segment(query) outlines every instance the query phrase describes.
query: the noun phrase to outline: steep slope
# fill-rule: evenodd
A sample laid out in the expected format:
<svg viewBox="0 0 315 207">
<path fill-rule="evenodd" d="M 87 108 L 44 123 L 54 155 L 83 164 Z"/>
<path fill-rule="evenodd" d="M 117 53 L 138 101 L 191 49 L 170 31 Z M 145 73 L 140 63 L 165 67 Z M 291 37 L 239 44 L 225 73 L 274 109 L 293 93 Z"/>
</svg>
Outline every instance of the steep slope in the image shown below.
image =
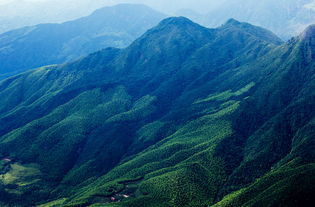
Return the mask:
<svg viewBox="0 0 315 207">
<path fill-rule="evenodd" d="M 226 195 L 225 199 L 214 206 L 308 206 L 313 202 L 314 194 L 312 190 L 314 173 L 314 77 L 313 37 L 315 37 L 314 26 L 311 26 L 300 36 L 260 57 L 253 61 L 233 69 L 232 65 L 228 64 L 228 69 L 214 75 L 210 69 L 185 89 L 169 114 L 162 119 L 169 121 L 176 120 L 176 128 L 174 132 L 161 141 L 128 160 L 85 188 L 80 189 L 69 201 L 65 201 L 64 206 L 75 206 L 79 204 L 95 206 L 211 206 L 222 199 Z M 114 184 L 142 177 L 142 182 L 137 182 L 138 190 L 131 192 L 135 199 L 124 200 L 121 204 L 113 204 L 101 199 L 113 195 L 119 199 L 119 191 L 126 192 L 124 186 Z M 100 205 L 90 205 L 97 202 Z"/>
<path fill-rule="evenodd" d="M 231 19 L 224 25 L 216 29 L 206 29 L 184 18 L 169 18 L 150 30 L 126 49 L 109 48 L 72 63 L 59 66 L 50 66 L 24 73 L 0 82 L 0 118 L 1 186 L 0 193 L 1 201 L 8 205 L 28 206 L 48 202 L 44 206 L 194 206 L 304 206 L 313 200 L 314 194 L 312 190 L 313 183 L 315 151 L 314 146 L 315 95 L 314 90 L 314 50 L 315 26 L 310 26 L 299 36 L 284 44 L 273 34 L 263 29 Z"/>
<path fill-rule="evenodd" d="M 0 75 L 5 77 L 29 69 L 52 64 L 62 63 L 66 61 L 72 60 L 107 47 L 126 47 L 134 40 L 144 33 L 148 29 L 154 26 L 166 16 L 143 5 L 136 5 L 122 4 L 112 7 L 105 7 L 96 11 L 89 16 L 61 24 L 44 24 L 13 30 L 0 35 Z"/>
<path fill-rule="evenodd" d="M 214 203 L 224 181 L 236 166 L 226 167 L 223 158 L 216 154 L 216 147 L 222 140 L 237 136 L 237 132 L 233 127 L 232 117 L 255 86 L 254 79 L 244 79 L 233 82 L 229 85 L 223 85 L 222 76 L 230 72 L 235 75 L 228 76 L 225 83 L 237 76 L 237 70 L 241 65 L 252 64 L 259 58 L 264 56 L 282 42 L 271 33 L 259 28 L 232 20 L 218 29 L 208 29 L 200 26 L 185 18 L 170 18 L 163 21 L 156 27 L 150 30 L 127 48 L 122 50 L 109 48 L 72 63 L 59 66 L 50 66 L 28 72 L 12 77 L 1 82 L 0 133 L 1 138 L 0 151 L 4 160 L 10 162 L 3 167 L 4 173 L 1 195 L 7 203 L 24 206 L 32 205 L 52 199 L 67 197 L 53 202 L 67 206 L 87 206 L 96 203 L 106 204 L 111 202 L 113 196 L 116 200 L 122 199 L 121 192 L 135 198 L 120 204 L 130 206 L 181 206 L 185 205 L 196 206 Z M 19 174 L 12 168 L 12 163 L 24 168 L 27 163 L 32 164 L 31 172 L 39 172 L 34 178 L 24 177 L 12 180 L 6 178 L 13 174 Z"/>
<path fill-rule="evenodd" d="M 311 206 L 314 195 L 312 188 L 314 184 L 314 118 L 314 94 L 314 48 L 315 26 L 309 26 L 300 36 L 278 49 L 278 56 L 268 57 L 272 64 L 267 68 L 268 78 L 262 79 L 262 85 L 269 86 L 258 89 L 244 104 L 237 119 L 239 128 L 249 137 L 246 141 L 244 147 L 244 157 L 242 162 L 231 174 L 223 189 L 224 193 L 239 189 L 245 186 L 247 187 L 227 197 L 215 206 Z M 247 185 L 255 181 L 251 186 Z M 257 113 L 254 117 L 252 113 Z"/>
<path fill-rule="evenodd" d="M 311 206 L 314 201 L 314 193 L 313 189 L 314 183 L 314 163 L 310 164 L 303 164 L 298 160 L 294 160 L 276 170 L 273 170 L 261 178 L 258 179 L 250 186 L 235 192 L 227 196 L 221 201 L 212 207 L 242 206 L 261 206 L 265 207 L 274 206 Z"/>
<path fill-rule="evenodd" d="M 256 60 L 235 68 L 228 64 L 228 69 L 214 75 L 210 71 L 189 84 L 181 94 L 170 113 L 163 117 L 163 121 L 176 121 L 175 130 L 159 142 L 123 163 L 85 188 L 77 189 L 74 197 L 64 202 L 63 206 L 75 206 L 79 205 L 96 206 L 210 206 L 231 192 L 236 191 L 214 206 L 307 206 L 313 202 L 314 194 L 312 190 L 314 173 L 314 77 L 313 37 L 315 37 L 314 26 L 310 26 L 302 35 L 258 58 Z M 136 198 L 113 204 L 105 200 L 110 196 L 120 199 L 119 195 L 120 191 L 129 193 Z M 133 180 L 137 188 L 133 190 L 122 185 Z M 100 205 L 90 205 L 97 202 Z M 186 83 L 184 78 L 180 80 Z"/>
</svg>

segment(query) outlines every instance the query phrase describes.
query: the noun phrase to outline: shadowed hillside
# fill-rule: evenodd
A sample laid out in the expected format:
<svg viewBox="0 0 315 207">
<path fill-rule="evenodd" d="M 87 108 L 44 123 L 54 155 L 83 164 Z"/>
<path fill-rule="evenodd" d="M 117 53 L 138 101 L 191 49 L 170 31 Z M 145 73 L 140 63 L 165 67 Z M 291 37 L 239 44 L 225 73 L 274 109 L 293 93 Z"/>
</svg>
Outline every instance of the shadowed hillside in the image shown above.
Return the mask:
<svg viewBox="0 0 315 207">
<path fill-rule="evenodd" d="M 267 30 L 231 19 L 227 23 L 216 29 L 207 29 L 182 17 L 165 19 L 158 26 L 151 29 L 125 49 L 108 48 L 71 63 L 37 69 L 3 80 L 0 84 L 0 152 L 5 162 L 0 195 L 4 202 L 23 206 L 38 205 L 42 207 L 55 206 L 59 207 L 98 206 L 125 207 L 188 206 L 295 206 L 302 205 L 313 198 L 313 193 L 309 191 L 314 183 L 309 177 L 314 174 L 313 126 L 314 122 L 314 63 L 313 27 L 309 27 L 303 34 L 285 43 Z M 35 173 L 33 177 L 19 176 L 19 168 Z M 15 174 L 16 179 L 7 179 Z M 300 185 L 299 191 L 295 188 Z"/>
</svg>

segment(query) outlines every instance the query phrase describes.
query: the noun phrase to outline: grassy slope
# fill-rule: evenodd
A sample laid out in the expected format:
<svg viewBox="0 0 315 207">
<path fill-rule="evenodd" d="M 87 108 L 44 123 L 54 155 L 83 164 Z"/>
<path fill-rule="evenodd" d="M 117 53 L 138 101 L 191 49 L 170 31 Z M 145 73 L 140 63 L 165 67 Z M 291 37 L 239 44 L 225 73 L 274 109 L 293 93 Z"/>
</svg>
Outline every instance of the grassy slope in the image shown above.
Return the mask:
<svg viewBox="0 0 315 207">
<path fill-rule="evenodd" d="M 307 164 L 299 163 L 299 160 L 292 160 L 292 161 L 284 165 L 277 169 L 275 169 L 258 179 L 251 185 L 241 190 L 235 192 L 227 196 L 222 201 L 212 206 L 215 207 L 242 206 L 293 206 L 311 206 L 314 194 L 313 187 L 315 181 L 313 177 L 315 168 L 314 163 Z"/>
<path fill-rule="evenodd" d="M 313 74 L 312 65 L 306 65 L 300 41 L 289 43 L 273 49 L 278 40 L 271 38 L 269 32 L 265 41 L 261 32 L 258 36 L 249 25 L 241 26 L 233 21 L 216 30 L 208 30 L 181 18 L 166 20 L 150 31 L 123 52 L 109 49 L 72 64 L 55 68 L 37 70 L 1 82 L 3 102 L 0 109 L 2 126 L 0 151 L 5 156 L 13 156 L 22 161 L 38 163 L 45 176 L 42 189 L 38 194 L 53 201 L 45 206 L 210 206 L 231 191 L 247 187 L 223 201 L 227 203 L 251 189 L 250 183 L 275 167 L 271 174 L 293 172 L 292 177 L 304 165 L 306 170 L 312 167 L 312 150 L 303 150 L 312 140 L 313 115 L 305 116 L 301 110 L 309 111 L 313 106 L 311 96 L 312 81 L 305 82 L 308 77 Z M 125 192 L 127 187 L 132 197 L 121 202 L 106 204 L 109 197 Z M 253 193 L 262 201 L 265 195 L 256 195 L 264 189 L 261 183 Z M 291 167 L 287 162 L 298 157 L 302 160 Z M 300 81 L 292 82 L 287 74 L 294 75 Z M 287 134 L 295 145 L 287 145 Z M 18 99 L 7 94 L 24 94 Z M 291 128 L 293 134 L 287 132 L 287 125 Z M 287 148 L 280 152 L 283 142 Z M 42 201 L 33 196 L 33 202 Z M 51 194 L 43 195 L 44 189 Z M 289 187 L 279 191 L 287 192 Z M 310 74 L 298 73 L 302 70 Z M 21 115 L 25 117 L 16 122 Z M 272 49 L 271 53 L 265 56 Z"/>
<path fill-rule="evenodd" d="M 260 112 L 270 116 L 264 124 L 264 119 L 252 120 L 252 128 L 252 132 L 246 131 L 233 123 L 233 128 L 239 132 L 252 134 L 245 142 L 242 150 L 242 144 L 234 146 L 234 150 L 241 150 L 235 154 L 242 152 L 244 157 L 240 165 L 233 170 L 231 174 L 227 174 L 229 167 L 233 167 L 233 158 L 229 159 L 224 155 L 228 150 L 214 152 L 208 149 L 204 151 L 199 149 L 200 157 L 196 156 L 189 157 L 185 162 L 197 157 L 197 163 L 193 162 L 189 167 L 185 166 L 171 170 L 164 167 L 161 171 L 161 175 L 154 173 L 154 178 L 147 177 L 140 188 L 151 197 L 144 206 L 157 206 L 149 202 L 156 199 L 161 199 L 160 206 L 202 206 L 209 205 L 228 192 L 242 188 L 261 176 L 254 184 L 231 195 L 222 201 L 218 206 L 275 206 L 279 205 L 290 206 L 303 205 L 308 203 L 312 197 L 311 183 L 306 180 L 314 174 L 314 167 L 312 163 L 314 156 L 313 150 L 309 147 L 305 150 L 308 145 L 312 143 L 312 116 L 313 100 L 311 91 L 312 83 L 304 73 L 313 74 L 312 64 L 307 63 L 303 57 L 308 54 L 304 47 L 300 47 L 306 42 L 298 41 L 279 48 L 266 59 L 274 62 L 275 54 L 279 53 L 281 61 L 276 61 L 262 73 L 268 73 L 279 65 L 286 64 L 278 70 L 273 71 L 274 85 L 269 85 L 270 89 L 262 88 L 257 89 L 252 98 L 247 98 L 243 101 L 242 106 L 238 112 L 244 116 L 253 111 L 243 110 L 251 103 L 260 99 L 255 94 L 267 93 L 282 94 L 287 96 L 281 96 L 277 98 L 280 102 L 272 101 L 268 107 L 276 107 L 272 110 L 261 109 Z M 220 94 L 215 94 L 204 99 L 199 99 L 196 103 L 218 100 L 228 101 L 231 95 L 229 90 Z M 136 206 L 141 201 L 137 200 L 124 202 L 116 206 Z M 295 85 L 286 78 L 288 74 L 296 74 L 295 79 L 300 80 Z M 229 144 L 228 140 L 236 139 L 230 134 L 221 137 L 225 144 Z M 255 75 L 261 84 L 266 84 L 264 77 L 260 78 L 259 73 Z M 201 133 L 196 129 L 197 133 L 190 138 L 189 142 L 198 138 Z M 251 88 L 251 82 L 242 89 L 234 93 L 245 91 Z M 196 130 L 190 125 L 186 131 L 192 134 Z M 111 174 L 107 174 L 101 183 L 106 183 Z M 278 84 L 284 84 L 282 90 L 275 90 Z M 237 118 L 238 123 L 241 127 L 247 120 L 243 121 Z M 216 136 L 211 130 L 207 129 L 212 138 Z M 281 111 L 281 107 L 285 106 L 289 102 L 290 106 Z M 273 165 L 274 170 L 263 176 Z M 246 76 L 255 73 L 254 69 Z M 221 187 L 223 180 L 228 180 Z M 303 140 L 303 142 L 295 141 L 296 139 Z M 303 186 L 297 187 L 296 182 Z M 218 126 L 228 126 L 222 123 Z M 289 162 L 296 157 L 299 162 L 294 160 Z M 207 164 L 201 164 L 203 159 Z M 260 62 L 256 67 L 260 69 Z M 212 148 L 218 144 L 211 144 Z M 138 166 L 134 162 L 131 166 Z M 125 172 L 118 168 L 118 172 Z M 246 70 L 247 66 L 239 71 Z M 241 79 L 239 76 L 232 79 Z M 145 197 L 139 200 L 146 201 Z M 211 126 L 212 122 L 205 125 Z M 111 206 L 111 203 L 103 206 Z M 203 170 L 209 172 L 204 174 Z M 261 64 L 268 64 L 267 61 Z M 146 171 L 143 175 L 148 175 Z M 304 97 L 306 92 L 308 96 Z"/>
</svg>

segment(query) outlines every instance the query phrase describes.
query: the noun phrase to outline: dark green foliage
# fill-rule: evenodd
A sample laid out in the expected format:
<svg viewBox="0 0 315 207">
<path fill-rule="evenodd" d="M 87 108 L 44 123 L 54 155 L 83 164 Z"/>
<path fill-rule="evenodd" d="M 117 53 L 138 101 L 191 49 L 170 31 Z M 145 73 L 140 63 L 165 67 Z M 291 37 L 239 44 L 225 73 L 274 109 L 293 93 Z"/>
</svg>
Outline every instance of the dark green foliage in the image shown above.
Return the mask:
<svg viewBox="0 0 315 207">
<path fill-rule="evenodd" d="M 136 206 L 157 207 L 202 207 L 214 205 L 221 206 L 290 206 L 289 203 L 302 203 L 312 199 L 312 193 L 307 193 L 311 185 L 306 179 L 314 174 L 313 165 L 315 156 L 314 143 L 315 98 L 313 77 L 315 73 L 313 60 L 312 27 L 299 37 L 283 45 L 278 38 L 266 30 L 232 20 L 217 29 L 209 29 L 199 26 L 184 17 L 164 19 L 157 27 L 150 30 L 128 47 L 121 50 L 109 48 L 69 64 L 47 67 L 27 72 L 0 82 L 0 154 L 22 163 L 38 163 L 42 176 L 36 184 L 28 183 L 24 188 L 33 190 L 34 195 L 27 197 L 33 205 L 65 207 L 98 206 L 125 207 Z M 18 186 L 19 194 L 9 191 L 7 185 L 1 185 L 5 190 L 7 203 L 24 204 L 19 200 L 29 195 Z M 110 202 L 113 196 L 119 198 L 122 202 Z M 121 198 L 123 193 L 130 194 L 128 198 Z M 35 188 L 39 183 L 42 188 Z"/>
<path fill-rule="evenodd" d="M 313 185 L 314 187 L 314 164 L 302 164 L 300 160 L 294 160 L 276 170 L 273 170 L 261 178 L 258 179 L 250 186 L 232 194 L 226 197 L 220 202 L 212 207 L 242 206 L 286 206 L 290 207 L 299 206 L 312 206 L 314 194 Z"/>
</svg>

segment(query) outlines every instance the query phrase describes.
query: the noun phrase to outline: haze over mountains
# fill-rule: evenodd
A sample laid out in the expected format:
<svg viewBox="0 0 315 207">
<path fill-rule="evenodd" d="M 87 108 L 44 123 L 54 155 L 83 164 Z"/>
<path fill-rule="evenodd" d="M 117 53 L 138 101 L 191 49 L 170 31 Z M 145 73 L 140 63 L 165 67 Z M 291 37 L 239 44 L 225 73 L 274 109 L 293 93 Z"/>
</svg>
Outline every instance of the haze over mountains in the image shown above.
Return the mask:
<svg viewBox="0 0 315 207">
<path fill-rule="evenodd" d="M 76 19 L 85 16 L 87 16 L 95 10 L 102 7 L 109 6 L 113 6 L 119 4 L 144 4 L 156 10 L 166 14 L 172 14 L 180 8 L 190 8 L 199 11 L 208 12 L 224 1 L 208 0 L 200 0 L 196 1 L 188 0 L 171 0 L 173 1 L 161 0 L 158 1 L 154 0 L 0 0 L 0 33 L 6 32 L 15 29 L 26 26 L 31 26 L 42 23 L 60 23 Z"/>
<path fill-rule="evenodd" d="M 68 21 L 82 17 L 88 15 L 97 9 L 101 7 L 105 6 L 107 1 L 99 0 L 0 0 L 0 34 L 11 30 L 20 28 L 25 26 L 29 26 L 36 25 L 42 23 L 60 23 Z"/>
<path fill-rule="evenodd" d="M 27 27 L 11 31 L 0 35 L 0 79 L 34 68 L 52 64 L 58 64 L 70 61 L 107 47 L 115 47 L 122 48 L 127 46 L 148 29 L 154 26 L 160 21 L 168 15 L 161 13 L 143 5 L 123 4 L 119 6 L 107 7 L 100 9 L 88 16 L 73 21 L 60 24 L 45 24 Z M 205 15 L 200 14 L 192 10 L 186 9 L 179 10 L 176 14 L 186 16 L 204 25 L 211 27 L 219 26 L 232 17 L 241 21 L 249 22 L 269 29 L 277 34 L 283 39 L 288 39 L 298 34 L 304 28 L 315 21 L 315 15 L 313 1 L 306 0 L 300 1 L 264 1 L 257 3 L 252 0 L 247 0 L 245 3 L 225 1 L 209 6 L 211 12 Z M 90 7 L 102 5 L 99 1 L 94 0 Z M 178 2 L 173 2 L 173 7 L 178 4 Z M 31 4 L 27 0 L 24 4 Z M 76 7 L 82 8 L 81 4 Z M 65 1 L 70 4 L 72 1 Z M 21 7 L 24 8 L 22 3 Z"/>
<path fill-rule="evenodd" d="M 222 24 L 230 18 L 234 18 L 239 20 L 244 21 L 269 29 L 285 40 L 297 35 L 303 31 L 305 27 L 315 22 L 315 0 L 266 0 L 262 1 L 252 0 L 227 0 L 222 3 L 216 8 L 204 15 L 194 11 L 179 11 L 177 14 L 186 16 L 208 27 L 214 27 Z"/>
<path fill-rule="evenodd" d="M 112 7 L 105 7 L 97 10 L 89 16 L 61 24 L 42 24 L 30 27 L 26 27 L 8 32 L 0 35 L 0 77 L 6 77 L 30 69 L 46 65 L 62 63 L 82 57 L 91 53 L 107 47 L 115 47 L 120 48 L 128 46 L 134 40 L 141 35 L 147 30 L 156 25 L 166 16 L 143 5 L 122 4 Z"/>
<path fill-rule="evenodd" d="M 307 26 L 315 21 L 315 0 L 278 0 L 280 1 L 266 0 L 257 2 L 256 0 L 196 0 L 175 0 L 171 1 L 163 0 L 158 1 L 152 0 L 63 0 L 0 0 L 0 33 L 24 26 L 30 26 L 42 23 L 59 23 L 88 15 L 95 9 L 106 6 L 112 6 L 119 3 L 144 4 L 149 6 L 154 9 L 170 16 L 177 15 L 185 16 L 207 27 L 216 27 L 226 22 L 229 18 L 233 18 L 267 28 L 272 31 L 285 40 L 297 35 Z"/>
<path fill-rule="evenodd" d="M 180 11 L 204 24 L 220 24 L 214 28 L 206 28 L 185 17 L 169 17 L 144 5 L 124 4 L 98 9 L 89 16 L 61 24 L 42 24 L 14 30 L 0 35 L 0 72 L 5 79 L 0 80 L 0 206 L 11 207 L 242 207 L 304 207 L 313 206 L 315 193 L 315 25 L 305 26 L 304 31 L 287 41 L 282 40 L 285 36 L 297 32 L 290 29 L 294 25 L 310 25 L 313 17 L 311 1 L 271 1 L 255 2 L 248 0 L 234 3 L 222 1 L 223 6 L 207 15 L 185 9 Z M 282 39 L 271 31 L 227 16 L 233 16 L 275 29 Z"/>
<path fill-rule="evenodd" d="M 313 199 L 315 165 L 314 134 L 315 103 L 314 84 L 314 26 L 309 27 L 304 33 L 286 43 L 267 30 L 232 19 L 217 29 L 208 29 L 182 17 L 165 19 L 157 26 L 147 32 L 125 49 L 108 48 L 69 64 L 40 68 L 0 81 L 0 152 L 11 168 L 5 170 L 8 165 L 3 164 L 2 188 L 0 192 L 1 201 L 7 205 L 29 206 L 45 203 L 40 207 L 117 206 L 225 206 L 304 206 Z M 23 169 L 23 174 L 18 170 Z"/>
</svg>

